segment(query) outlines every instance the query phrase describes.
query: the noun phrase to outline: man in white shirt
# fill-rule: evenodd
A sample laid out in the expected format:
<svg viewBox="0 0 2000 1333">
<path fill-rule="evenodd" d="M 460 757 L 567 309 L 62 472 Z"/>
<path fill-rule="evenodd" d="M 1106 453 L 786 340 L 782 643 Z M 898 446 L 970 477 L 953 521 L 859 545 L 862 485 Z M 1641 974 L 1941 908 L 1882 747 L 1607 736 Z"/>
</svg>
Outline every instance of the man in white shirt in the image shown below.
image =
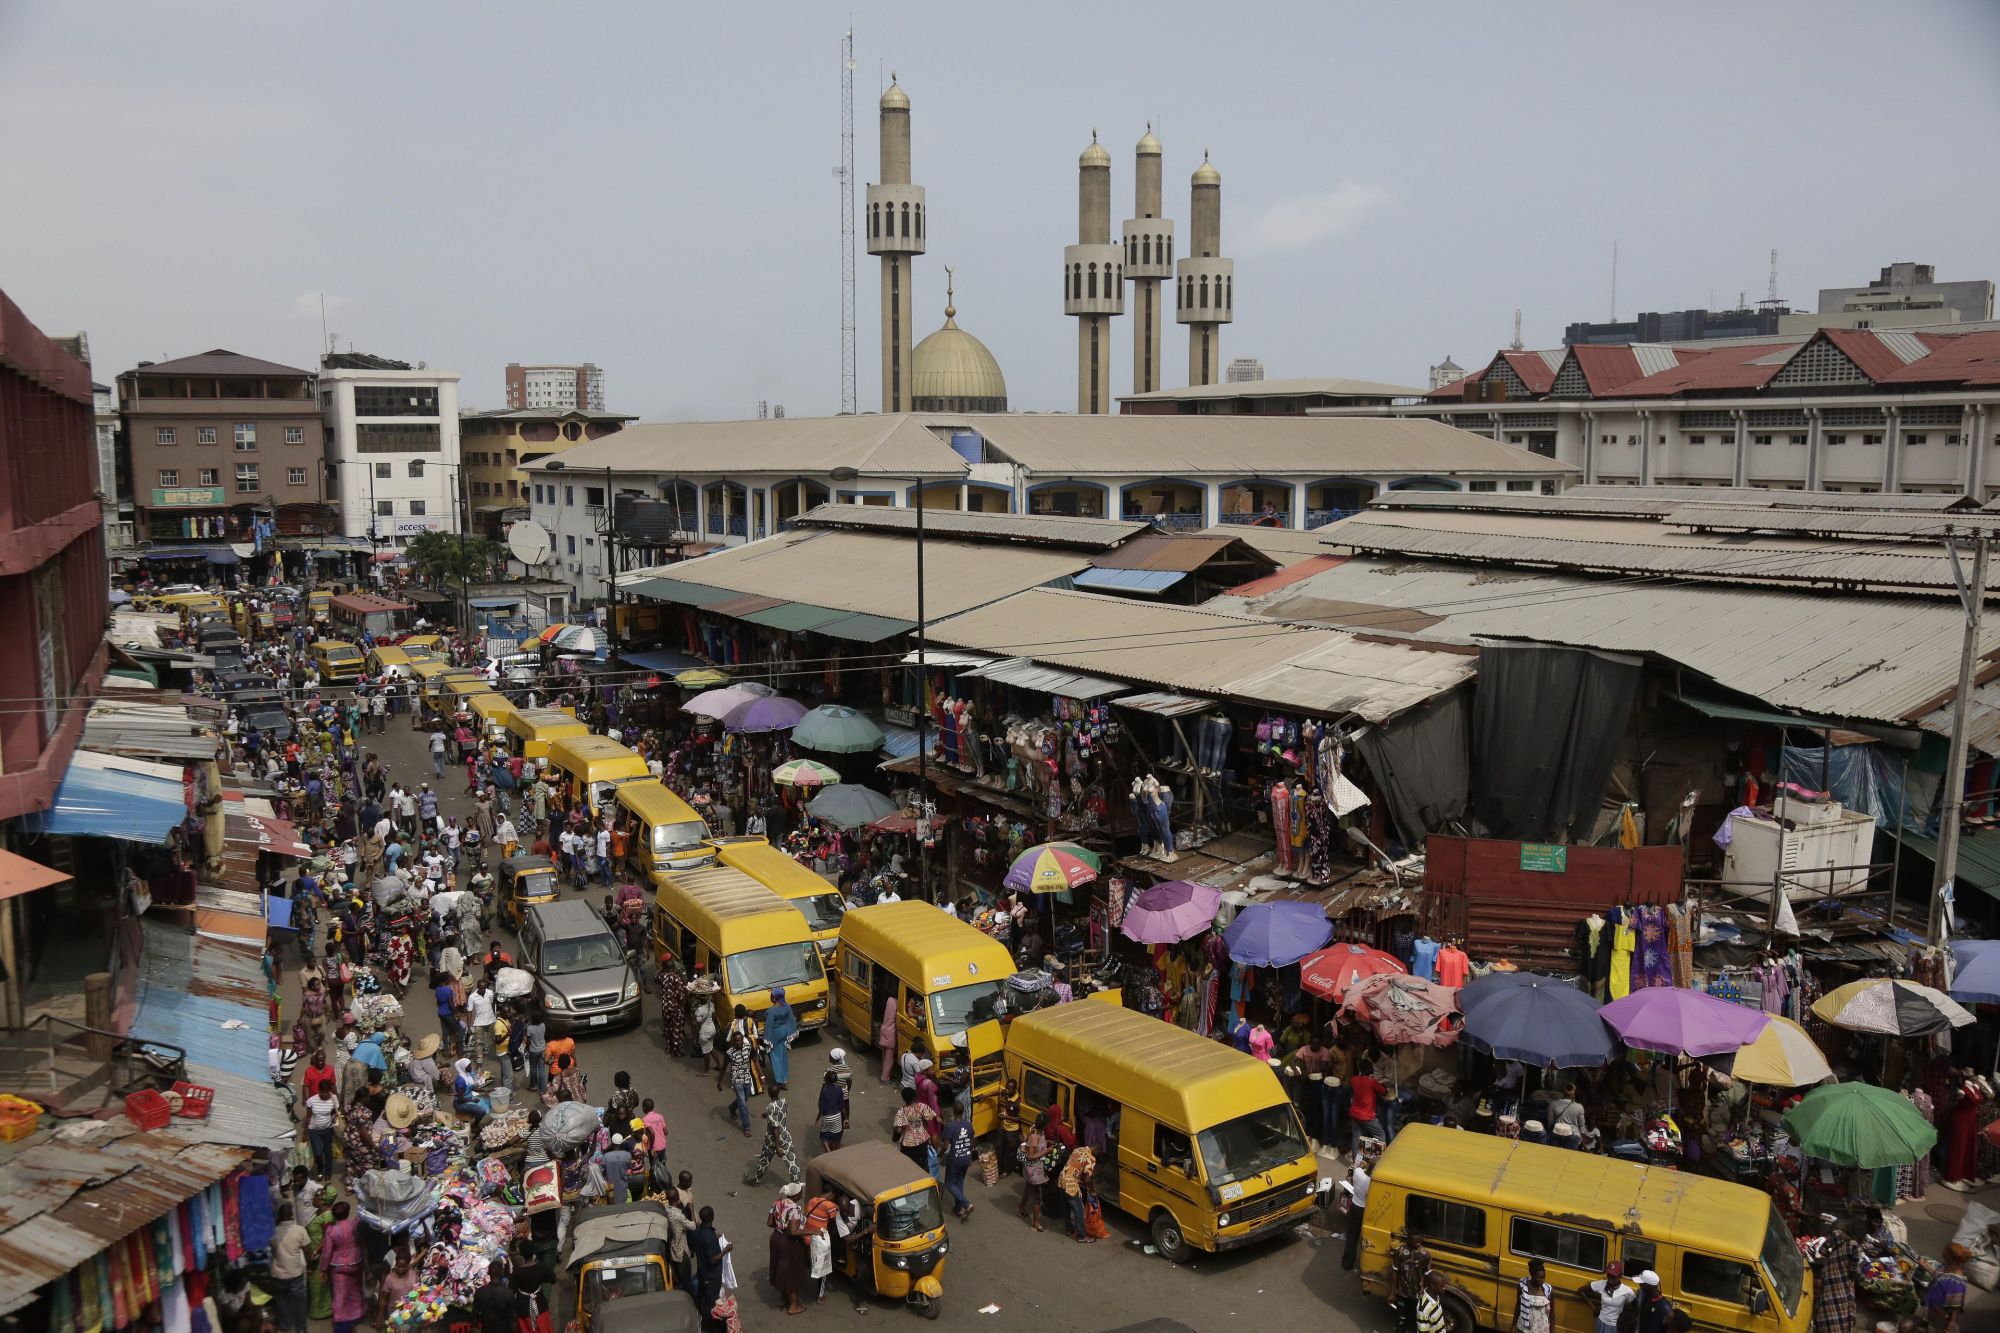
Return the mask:
<svg viewBox="0 0 2000 1333">
<path fill-rule="evenodd" d="M 475 1066 L 483 1067 L 491 1045 L 492 1028 L 496 1017 L 496 999 L 487 980 L 483 976 L 467 996 L 466 1006 L 473 1025 Z"/>
<path fill-rule="evenodd" d="M 900 895 L 895 891 L 893 884 L 886 884 L 876 899 L 877 903 L 891 903 L 901 901 Z"/>
<path fill-rule="evenodd" d="M 933 1061 L 928 1057 L 926 1045 L 922 1038 L 918 1038 L 913 1041 L 912 1048 L 900 1058 L 901 1087 L 915 1090 L 917 1074 L 933 1068 Z"/>
<path fill-rule="evenodd" d="M 1339 1188 L 1344 1196 L 1343 1223 L 1344 1239 L 1342 1268 L 1351 1271 L 1355 1268 L 1364 1212 L 1372 1179 L 1366 1158 L 1355 1162 L 1348 1178 Z"/>
<path fill-rule="evenodd" d="M 560 858 L 559 863 L 559 870 L 562 876 L 573 881 L 576 877 L 576 834 L 565 825 L 559 836 L 558 841 Z"/>
<path fill-rule="evenodd" d="M 612 883 L 613 877 L 610 855 L 611 837 L 609 829 L 601 827 L 595 833 L 595 848 L 601 885 L 608 886 Z"/>
</svg>

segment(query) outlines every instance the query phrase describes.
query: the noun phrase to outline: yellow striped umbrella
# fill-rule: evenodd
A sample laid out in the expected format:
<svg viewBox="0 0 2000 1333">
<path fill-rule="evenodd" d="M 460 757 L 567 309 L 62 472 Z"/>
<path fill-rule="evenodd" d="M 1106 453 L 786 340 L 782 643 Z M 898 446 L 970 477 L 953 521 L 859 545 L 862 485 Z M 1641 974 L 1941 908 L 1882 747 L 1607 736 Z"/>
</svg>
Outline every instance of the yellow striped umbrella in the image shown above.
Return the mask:
<svg viewBox="0 0 2000 1333">
<path fill-rule="evenodd" d="M 1785 1087 L 1812 1086 L 1832 1077 L 1832 1071 L 1823 1054 L 1801 1026 L 1792 1020 L 1774 1015 L 1759 1037 L 1737 1049 L 1729 1071 L 1732 1077 L 1750 1082 Z"/>
</svg>

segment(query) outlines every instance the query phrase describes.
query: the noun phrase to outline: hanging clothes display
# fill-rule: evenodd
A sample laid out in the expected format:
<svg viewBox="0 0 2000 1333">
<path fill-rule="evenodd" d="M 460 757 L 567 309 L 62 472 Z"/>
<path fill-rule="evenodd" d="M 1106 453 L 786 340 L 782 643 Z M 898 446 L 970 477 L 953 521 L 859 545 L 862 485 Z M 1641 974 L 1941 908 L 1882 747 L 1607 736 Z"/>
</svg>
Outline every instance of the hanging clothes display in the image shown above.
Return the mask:
<svg viewBox="0 0 2000 1333">
<path fill-rule="evenodd" d="M 1628 922 L 1628 909 L 1613 907 L 1606 918 L 1611 927 L 1611 954 L 1608 979 L 1608 994 L 1610 999 L 1621 999 L 1630 992 L 1634 954 L 1637 946 L 1637 933 Z"/>
<path fill-rule="evenodd" d="M 1275 846 L 1276 869 L 1280 875 L 1290 875 L 1294 872 L 1291 811 L 1292 803 L 1290 785 L 1281 779 L 1270 788 L 1269 798 Z"/>
<path fill-rule="evenodd" d="M 1634 988 L 1673 986 L 1672 964 L 1664 910 L 1658 906 L 1649 905 L 1636 908 L 1638 949 L 1633 980 Z"/>
</svg>

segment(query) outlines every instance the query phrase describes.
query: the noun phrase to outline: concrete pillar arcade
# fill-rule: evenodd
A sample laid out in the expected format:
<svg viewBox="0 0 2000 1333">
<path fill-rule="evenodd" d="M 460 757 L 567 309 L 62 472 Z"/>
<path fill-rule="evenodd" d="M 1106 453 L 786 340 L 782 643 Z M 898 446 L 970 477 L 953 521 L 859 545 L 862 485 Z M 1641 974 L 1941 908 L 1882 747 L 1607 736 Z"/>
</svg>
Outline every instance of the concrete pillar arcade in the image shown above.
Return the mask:
<svg viewBox="0 0 2000 1333">
<path fill-rule="evenodd" d="M 913 368 L 912 291 L 912 260 L 926 249 L 925 193 L 922 187 L 910 184 L 910 101 L 892 76 L 891 85 L 880 100 L 880 183 L 868 186 L 863 220 L 868 253 L 881 259 L 881 344 L 882 412 L 909 411 Z"/>
<path fill-rule="evenodd" d="M 1160 360 L 1162 333 L 1161 283 L 1172 278 L 1173 222 L 1162 216 L 1162 147 L 1149 126 L 1135 149 L 1135 216 L 1123 223 L 1124 275 L 1133 283 L 1133 361 L 1132 390 L 1135 394 L 1153 392 L 1162 387 Z"/>
<path fill-rule="evenodd" d="M 1092 141 L 1079 158 L 1079 243 L 1065 248 L 1063 284 L 1064 313 L 1078 318 L 1078 413 L 1111 413 L 1112 409 L 1110 320 L 1123 312 L 1124 247 L 1110 241 L 1110 155 L 1098 142 L 1094 130 Z"/>
<path fill-rule="evenodd" d="M 1204 161 L 1191 177 L 1191 231 L 1189 256 L 1177 262 L 1177 321 L 1189 327 L 1189 385 L 1197 386 L 1215 383 L 1222 379 L 1220 326 L 1233 321 L 1233 261 L 1220 256 L 1220 176 L 1204 153 Z"/>
</svg>

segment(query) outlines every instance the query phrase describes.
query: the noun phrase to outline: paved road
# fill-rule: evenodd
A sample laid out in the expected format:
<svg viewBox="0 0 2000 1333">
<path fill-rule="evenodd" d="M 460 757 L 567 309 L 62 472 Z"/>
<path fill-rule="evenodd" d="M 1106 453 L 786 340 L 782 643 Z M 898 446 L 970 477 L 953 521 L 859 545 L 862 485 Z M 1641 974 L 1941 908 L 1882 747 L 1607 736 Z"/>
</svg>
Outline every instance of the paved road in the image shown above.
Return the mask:
<svg viewBox="0 0 2000 1333">
<path fill-rule="evenodd" d="M 1266 1329 L 1309 1327 L 1340 1332 L 1388 1328 L 1386 1306 L 1363 1298 L 1352 1276 L 1339 1271 L 1339 1238 L 1308 1227 L 1244 1253 L 1206 1257 L 1178 1266 L 1142 1253 L 1143 1228 L 1136 1220 L 1108 1212 L 1112 1237 L 1095 1245 L 1077 1245 L 1053 1229 L 1037 1235 L 1015 1217 L 1019 1177 L 1003 1177 L 1002 1187 L 967 1184 L 976 1212 L 968 1222 L 951 1224 L 952 1253 L 943 1276 L 945 1298 L 938 1326 L 996 1333 L 1012 1327 L 1046 1333 L 1111 1329 L 1148 1318 L 1170 1316 L 1206 1333 L 1250 1321 Z M 649 993 L 644 1025 L 626 1032 L 579 1039 L 579 1051 L 595 1100 L 609 1094 L 613 1072 L 628 1070 L 641 1097 L 653 1097 L 668 1120 L 672 1166 L 693 1171 L 698 1201 L 716 1206 L 719 1224 L 738 1248 L 739 1295 L 749 1329 L 771 1328 L 785 1319 L 767 1281 L 765 1216 L 781 1178 L 775 1173 L 760 1187 L 740 1183 L 755 1146 L 727 1119 L 728 1101 L 692 1060 L 673 1060 L 660 1045 L 657 1009 Z M 392 719 L 385 735 L 368 739 L 396 780 L 433 780 L 421 737 L 404 720 Z M 886 1131 L 896 1101 L 855 1051 L 849 1058 L 857 1071 L 851 1140 Z M 851 1290 L 838 1280 L 826 1303 L 802 1317 L 801 1324 L 880 1325 L 918 1318 L 902 1309 L 873 1306 L 863 1315 L 850 1308 Z M 817 1036 L 795 1050 L 796 1081 L 810 1096 L 834 1039 Z M 439 788 L 446 814 L 469 814 L 462 771 L 448 768 Z M 437 1030 L 425 996 L 412 986 L 408 1027 L 418 1034 Z M 817 1149 L 806 1102 L 792 1114 L 802 1155 Z M 1000 1307 L 992 1316 L 978 1313 L 989 1304 Z"/>
</svg>

